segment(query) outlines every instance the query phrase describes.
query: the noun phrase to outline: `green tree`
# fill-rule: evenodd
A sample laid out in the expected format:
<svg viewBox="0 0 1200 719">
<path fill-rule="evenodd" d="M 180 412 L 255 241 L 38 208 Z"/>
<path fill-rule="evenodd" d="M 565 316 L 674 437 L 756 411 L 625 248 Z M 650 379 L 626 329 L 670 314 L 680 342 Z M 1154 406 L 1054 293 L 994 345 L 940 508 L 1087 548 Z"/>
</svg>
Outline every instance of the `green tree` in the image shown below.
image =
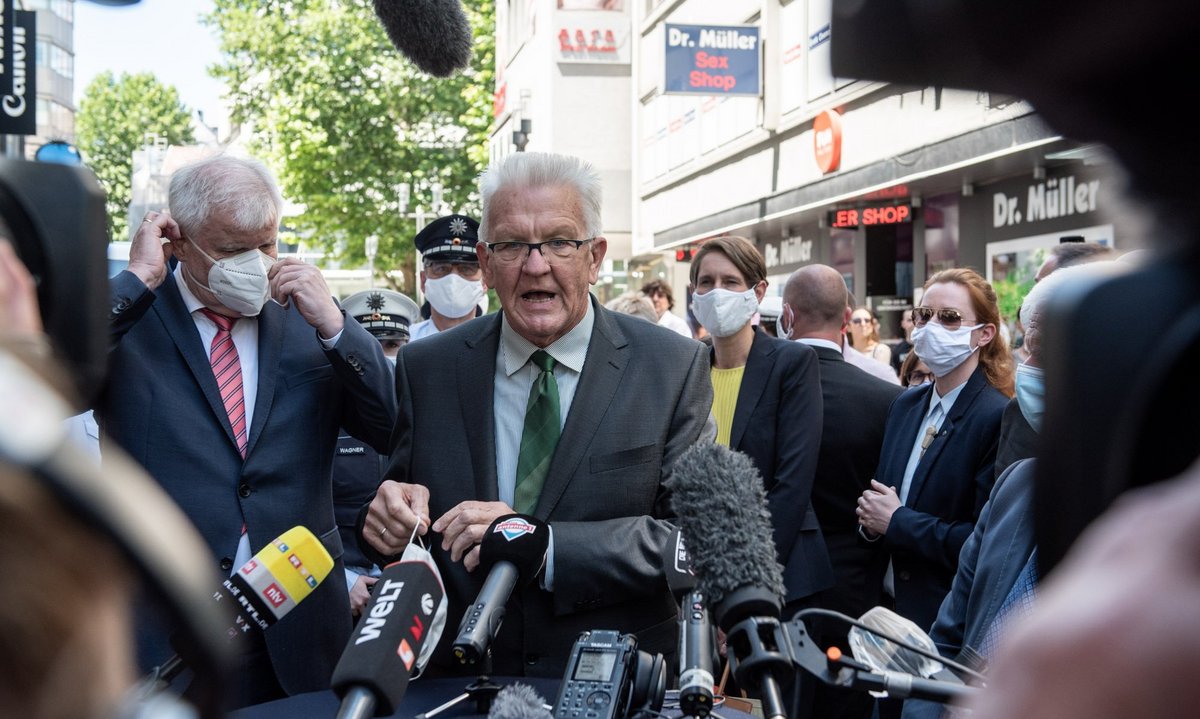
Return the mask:
<svg viewBox="0 0 1200 719">
<path fill-rule="evenodd" d="M 109 237 L 112 241 L 128 239 L 127 215 L 131 198 L 132 153 L 143 146 L 147 135 L 154 134 L 165 138 L 169 144 L 190 144 L 194 141 L 189 109 L 181 101 L 175 87 L 161 83 L 152 73 L 126 74 L 116 77 L 108 70 L 97 75 L 84 91 L 76 118 L 78 145 L 86 165 L 93 169 L 106 193 Z"/>
<path fill-rule="evenodd" d="M 224 60 L 210 71 L 227 84 L 234 122 L 251 127 L 251 150 L 276 169 L 284 195 L 304 209 L 299 215 L 287 218 L 288 225 L 309 244 L 323 249 L 349 267 L 365 264 L 365 238 L 374 235 L 379 239 L 375 267 L 378 275 L 401 269 L 405 279 L 388 283 L 412 293 L 415 219 L 400 216 L 397 188 L 404 181 L 413 185 L 409 214 L 419 204 L 430 213 L 431 185 L 442 184 L 448 210 L 477 213 L 476 179 L 487 160 L 493 68 L 494 0 L 466 4 L 476 42 L 471 66 L 447 79 L 426 76 L 393 48 L 374 14 L 370 0 L 216 0 L 207 21 L 218 29 Z"/>
</svg>

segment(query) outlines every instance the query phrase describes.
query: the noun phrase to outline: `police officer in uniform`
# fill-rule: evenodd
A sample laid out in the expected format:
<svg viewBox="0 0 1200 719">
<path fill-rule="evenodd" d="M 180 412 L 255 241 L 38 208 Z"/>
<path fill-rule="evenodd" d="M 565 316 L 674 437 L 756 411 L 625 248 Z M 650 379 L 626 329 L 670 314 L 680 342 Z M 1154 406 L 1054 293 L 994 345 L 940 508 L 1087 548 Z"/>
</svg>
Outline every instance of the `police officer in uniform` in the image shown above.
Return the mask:
<svg viewBox="0 0 1200 719">
<path fill-rule="evenodd" d="M 454 214 L 436 219 L 424 228 L 414 239 L 415 246 L 421 252 L 423 269 L 420 274 L 421 290 L 427 300 L 428 318 L 412 326 L 411 341 L 415 341 L 463 323 L 481 314 L 483 310 L 481 303 L 486 298 L 486 288 L 475 250 L 478 239 L 478 221 L 464 215 Z"/>
<path fill-rule="evenodd" d="M 345 552 L 346 579 L 352 611 L 356 617 L 369 599 L 369 591 L 379 571 L 359 549 L 354 529 L 358 511 L 379 483 L 386 460 L 375 452 L 368 444 L 351 436 L 344 430 L 339 433 L 333 465 L 333 486 L 335 514 Z M 409 341 L 411 324 L 419 317 L 419 308 L 413 300 L 402 294 L 384 289 L 371 289 L 350 295 L 341 303 L 346 314 L 359 322 L 380 342 L 385 355 L 393 363 L 402 346 Z"/>
</svg>

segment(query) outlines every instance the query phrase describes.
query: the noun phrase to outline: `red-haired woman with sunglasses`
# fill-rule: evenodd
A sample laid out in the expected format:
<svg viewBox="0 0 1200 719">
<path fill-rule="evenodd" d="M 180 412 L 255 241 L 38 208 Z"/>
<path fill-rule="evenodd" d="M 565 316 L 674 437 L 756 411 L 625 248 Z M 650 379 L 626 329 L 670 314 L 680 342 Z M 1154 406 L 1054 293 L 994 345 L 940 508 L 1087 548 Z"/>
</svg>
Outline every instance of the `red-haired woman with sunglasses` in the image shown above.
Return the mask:
<svg viewBox="0 0 1200 719">
<path fill-rule="evenodd" d="M 1000 318 L 995 291 L 985 279 L 971 269 L 957 268 L 939 272 L 927 281 L 921 305 L 912 310 L 914 351 L 936 376 L 933 383 L 908 390 L 893 402 L 885 431 L 880 461 L 872 488 L 863 493 L 857 510 L 862 534 L 871 541 L 882 541 L 889 550 L 891 563 L 884 590 L 895 599 L 895 610 L 928 631 L 955 575 L 959 551 L 988 497 L 994 478 L 994 464 L 1002 414 L 1013 392 L 1014 370 L 1009 350 L 999 335 Z"/>
</svg>

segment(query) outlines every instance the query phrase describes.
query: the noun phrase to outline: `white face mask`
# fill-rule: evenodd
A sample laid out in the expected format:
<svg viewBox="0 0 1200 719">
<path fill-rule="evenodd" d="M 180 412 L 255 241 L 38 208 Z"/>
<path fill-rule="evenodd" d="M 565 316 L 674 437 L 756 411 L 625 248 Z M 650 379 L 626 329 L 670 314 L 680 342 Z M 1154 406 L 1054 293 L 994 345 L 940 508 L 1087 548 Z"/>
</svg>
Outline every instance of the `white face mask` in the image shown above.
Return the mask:
<svg viewBox="0 0 1200 719">
<path fill-rule="evenodd" d="M 468 280 L 452 272 L 444 277 L 437 279 L 427 279 L 425 283 L 425 294 L 433 309 L 444 317 L 456 319 L 472 313 L 486 295 L 481 280 Z"/>
<path fill-rule="evenodd" d="M 428 640 L 422 645 L 420 653 L 416 660 L 411 677 L 415 678 L 420 675 L 433 653 L 445 628 L 448 610 L 448 601 L 443 591 L 442 597 L 427 631 Z M 414 527 L 414 532 L 399 561 L 404 562 L 414 561 L 425 564 L 436 577 L 439 583 L 444 587 L 444 583 L 439 570 L 430 553 L 419 544 Z"/>
<path fill-rule="evenodd" d="M 1033 367 L 1023 363 L 1017 366 L 1015 377 L 1015 392 L 1019 408 L 1029 425 L 1037 432 L 1041 432 L 1045 395 L 1044 373 L 1041 368 Z"/>
<path fill-rule="evenodd" d="M 189 240 L 194 248 L 213 263 L 208 272 L 208 286 L 204 285 L 192 276 L 199 286 L 212 293 L 222 305 L 246 317 L 258 316 L 269 297 L 269 282 L 266 271 L 278 261 L 255 248 L 224 259 L 217 260 L 208 255 L 193 242 Z"/>
<path fill-rule="evenodd" d="M 735 334 L 749 322 L 758 309 L 758 299 L 753 288 L 740 293 L 719 288 L 715 288 L 703 294 L 693 294 L 692 303 L 692 310 L 700 324 L 714 337 L 727 337 Z"/>
<path fill-rule="evenodd" d="M 795 315 L 790 305 L 784 304 L 779 320 L 777 322 L 777 326 L 781 338 L 791 340 L 793 339 L 792 334 L 794 329 Z M 786 319 L 787 330 L 784 331 L 785 319 Z"/>
<path fill-rule="evenodd" d="M 922 327 L 915 328 L 912 334 L 914 350 L 930 369 L 934 376 L 939 378 L 948 374 L 963 363 L 979 347 L 971 347 L 971 333 L 984 325 L 964 326 L 952 331 L 947 329 L 939 323 L 931 321 Z"/>
</svg>

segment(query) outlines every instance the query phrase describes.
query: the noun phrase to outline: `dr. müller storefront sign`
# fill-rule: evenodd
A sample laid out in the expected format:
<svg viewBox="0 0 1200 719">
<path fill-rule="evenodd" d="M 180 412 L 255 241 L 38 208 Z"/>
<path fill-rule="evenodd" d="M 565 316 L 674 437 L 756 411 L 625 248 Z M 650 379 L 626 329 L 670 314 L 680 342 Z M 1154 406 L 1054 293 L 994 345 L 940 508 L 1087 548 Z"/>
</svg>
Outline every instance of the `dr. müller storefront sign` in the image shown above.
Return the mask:
<svg viewBox="0 0 1200 719">
<path fill-rule="evenodd" d="M 0 0 L 0 95 L 0 134 L 29 135 L 36 134 L 36 69 L 35 65 L 36 15 L 34 11 L 18 11 L 13 8 L 14 0 Z"/>
<path fill-rule="evenodd" d="M 1093 168 L 1075 167 L 1053 172 L 1043 179 L 1028 177 L 988 184 L 977 189 L 973 196 L 960 198 L 963 227 L 970 227 L 991 241 L 1019 238 L 1067 230 L 1102 223 L 1104 214 L 1112 200 L 1112 181 L 1103 171 Z"/>
<path fill-rule="evenodd" d="M 758 96 L 761 92 L 761 60 L 759 28 L 755 26 L 706 26 L 665 24 L 665 94 L 742 95 Z"/>
</svg>

